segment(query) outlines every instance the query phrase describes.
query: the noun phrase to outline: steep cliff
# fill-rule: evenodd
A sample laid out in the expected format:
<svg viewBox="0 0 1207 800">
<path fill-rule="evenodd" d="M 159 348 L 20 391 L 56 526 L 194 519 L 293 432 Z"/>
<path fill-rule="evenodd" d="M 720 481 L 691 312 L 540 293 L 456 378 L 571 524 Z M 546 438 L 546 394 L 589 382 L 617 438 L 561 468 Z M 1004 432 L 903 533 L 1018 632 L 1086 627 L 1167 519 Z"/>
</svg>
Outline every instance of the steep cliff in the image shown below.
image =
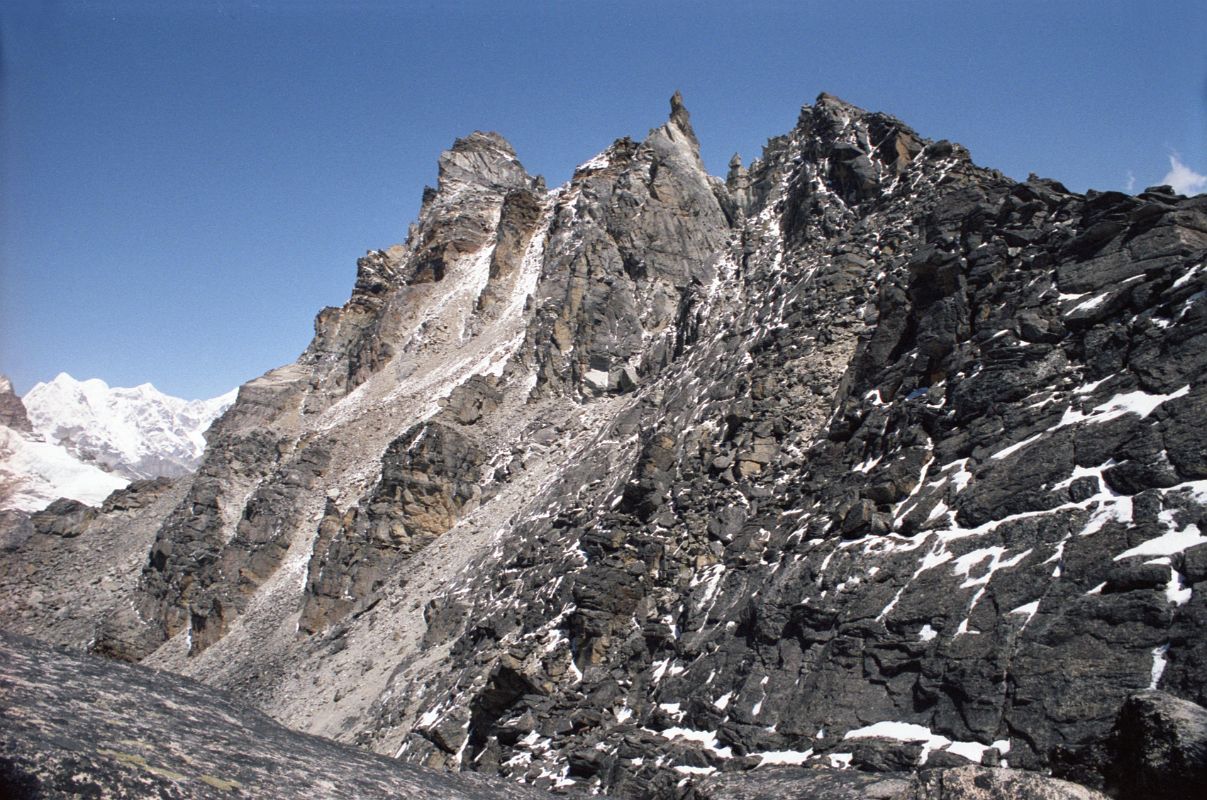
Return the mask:
<svg viewBox="0 0 1207 800">
<path fill-rule="evenodd" d="M 706 174 L 687 112 L 676 94 L 670 119 L 641 142 L 619 140 L 551 192 L 525 172 L 502 137 L 478 132 L 453 144 L 405 244 L 364 256 L 349 303 L 319 313 L 314 341 L 298 361 L 247 384 L 212 431 L 201 469 L 172 492 L 131 510 L 145 558 L 114 575 L 93 629 L 63 623 L 27 599 L 31 586 L 90 594 L 65 571 L 30 579 L 21 559 L 65 535 L 101 546 L 114 532 L 106 512 L 69 524 L 46 517 L 0 575 L 12 628 L 197 677 L 244 697 L 287 724 L 421 764 L 481 771 L 543 786 L 635 797 L 685 796 L 705 775 L 804 763 L 885 772 L 974 762 L 1048 771 L 1096 787 L 1106 779 L 1112 725 L 1128 697 L 1155 687 L 1197 704 L 1207 703 L 1205 414 L 1207 410 L 1207 197 L 1183 198 L 1159 186 L 1138 195 L 1070 192 L 1052 180 L 1018 182 L 974 164 L 958 144 L 927 141 L 899 121 L 823 95 L 746 170 L 736 159 L 725 181 Z"/>
</svg>

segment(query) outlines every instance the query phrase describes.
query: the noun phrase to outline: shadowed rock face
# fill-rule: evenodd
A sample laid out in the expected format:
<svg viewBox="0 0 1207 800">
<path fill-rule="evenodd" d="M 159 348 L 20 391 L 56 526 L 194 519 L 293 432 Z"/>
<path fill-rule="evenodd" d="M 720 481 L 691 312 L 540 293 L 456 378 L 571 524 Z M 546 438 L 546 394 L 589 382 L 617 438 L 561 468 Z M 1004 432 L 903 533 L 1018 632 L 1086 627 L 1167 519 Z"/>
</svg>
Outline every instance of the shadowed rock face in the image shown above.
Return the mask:
<svg viewBox="0 0 1207 800">
<path fill-rule="evenodd" d="M 391 444 L 383 458 L 381 478 L 369 499 L 340 516 L 334 504 L 329 504 L 309 565 L 309 582 L 299 625 L 307 632 L 316 633 L 342 618 L 356 605 L 357 599 L 372 598 L 392 574 L 398 563 L 426 546 L 450 528 L 480 502 L 483 454 L 453 428 L 424 423 Z"/>
<path fill-rule="evenodd" d="M 143 509 L 121 509 L 146 557 L 113 571 L 99 596 L 87 577 L 32 569 L 49 532 L 12 551 L 0 588 L 14 628 L 189 674 L 235 692 L 286 723 L 417 763 L 496 774 L 543 788 L 602 791 L 623 797 L 677 798 L 712 774 L 848 764 L 861 775 L 908 776 L 920 766 L 1007 765 L 1101 786 L 1117 714 L 1129 697 L 1154 687 L 1201 706 L 1207 699 L 1207 461 L 1207 201 L 1166 192 L 1076 194 L 1035 176 L 1021 183 L 975 165 L 960 145 L 925 139 L 898 120 L 822 95 L 746 169 L 736 160 L 725 183 L 705 172 L 683 100 L 641 143 L 623 138 L 578 168 L 569 183 L 547 192 L 497 134 L 472 134 L 447 152 L 406 243 L 361 258 L 350 302 L 320 313 L 312 346 L 298 360 L 240 388 L 239 400 L 214 428 L 201 470 Z M 100 553 L 118 533 L 111 514 L 66 509 L 52 528 L 79 552 Z M 86 598 L 99 624 L 48 625 L 30 587 Z"/>
<path fill-rule="evenodd" d="M 163 797 L 182 798 L 242 797 L 415 798 L 483 800 L 542 796 L 501 781 L 418 768 L 286 728 L 210 687 L 174 675 L 67 652 L 0 632 L 0 716 L 5 730 L 0 749 L 0 794 L 12 798 L 102 797 L 109 798 Z"/>
</svg>

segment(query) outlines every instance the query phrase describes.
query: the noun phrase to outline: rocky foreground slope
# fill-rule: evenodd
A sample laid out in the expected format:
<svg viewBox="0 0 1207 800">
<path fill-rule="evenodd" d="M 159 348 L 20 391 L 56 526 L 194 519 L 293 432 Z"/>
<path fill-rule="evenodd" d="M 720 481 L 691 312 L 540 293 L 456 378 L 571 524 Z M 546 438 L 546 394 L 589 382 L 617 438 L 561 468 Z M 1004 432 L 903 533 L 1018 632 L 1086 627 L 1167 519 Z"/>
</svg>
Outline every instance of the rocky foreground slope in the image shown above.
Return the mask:
<svg viewBox="0 0 1207 800">
<path fill-rule="evenodd" d="M 683 103 L 643 141 L 619 140 L 552 191 L 526 173 L 502 137 L 478 132 L 453 144 L 405 244 L 362 257 L 350 302 L 319 314 L 314 341 L 298 361 L 245 385 L 214 429 L 196 475 L 109 498 L 103 511 L 63 507 L 34 518 L 32 535 L 0 563 L 0 613 L 12 629 L 198 677 L 255 704 L 284 723 L 415 763 L 495 774 L 543 787 L 635 797 L 684 797 L 733 774 L 816 766 L 885 773 L 975 762 L 1054 774 L 1124 796 L 1141 796 L 1115 773 L 1111 732 L 1130 697 L 1155 688 L 1195 705 L 1207 703 L 1207 521 L 1207 197 L 1183 198 L 1160 186 L 1136 195 L 1073 192 L 1039 177 L 1020 183 L 975 165 L 960 145 L 925 140 L 899 121 L 823 95 L 746 170 L 736 159 L 724 181 L 707 174 Z M 116 567 L 105 550 L 119 539 L 125 557 Z"/>
<path fill-rule="evenodd" d="M 109 798 L 311 797 L 356 799 L 402 797 L 418 800 L 530 800 L 542 794 L 472 774 L 458 775 L 419 768 L 290 730 L 207 687 L 172 674 L 74 655 L 29 640 L 0 633 L 0 796 L 13 799 L 78 797 Z"/>
</svg>

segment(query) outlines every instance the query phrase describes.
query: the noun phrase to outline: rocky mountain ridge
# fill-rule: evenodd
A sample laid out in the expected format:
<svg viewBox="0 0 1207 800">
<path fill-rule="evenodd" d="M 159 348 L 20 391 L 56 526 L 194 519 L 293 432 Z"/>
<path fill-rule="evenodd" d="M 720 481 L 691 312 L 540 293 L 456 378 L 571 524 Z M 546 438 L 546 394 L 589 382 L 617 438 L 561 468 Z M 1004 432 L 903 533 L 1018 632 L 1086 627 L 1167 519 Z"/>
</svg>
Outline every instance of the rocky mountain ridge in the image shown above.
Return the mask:
<svg viewBox="0 0 1207 800">
<path fill-rule="evenodd" d="M 640 142 L 622 138 L 552 191 L 528 174 L 500 136 L 479 132 L 454 143 L 405 243 L 361 258 L 350 302 L 319 313 L 313 342 L 298 361 L 248 383 L 213 429 L 197 475 L 113 497 L 100 512 L 61 507 L 34 518 L 35 533 L 0 566 L 0 609 L 16 630 L 198 677 L 254 703 L 286 724 L 426 766 L 478 771 L 564 792 L 600 791 L 621 797 L 683 797 L 784 764 L 886 773 L 976 763 L 1045 772 L 1128 796 L 1111 768 L 1111 733 L 1129 697 L 1158 688 L 1194 705 L 1207 703 L 1204 636 L 1207 360 L 1207 201 L 1155 187 L 1138 195 L 1077 193 L 1039 177 L 1020 183 L 975 165 L 960 145 L 925 140 L 898 120 L 822 95 L 746 169 L 735 159 L 725 180 L 707 175 L 683 101 L 675 95 L 669 120 Z M 106 580 L 90 589 L 62 576 L 100 573 Z M 123 559 L 105 552 L 120 529 Z"/>
</svg>

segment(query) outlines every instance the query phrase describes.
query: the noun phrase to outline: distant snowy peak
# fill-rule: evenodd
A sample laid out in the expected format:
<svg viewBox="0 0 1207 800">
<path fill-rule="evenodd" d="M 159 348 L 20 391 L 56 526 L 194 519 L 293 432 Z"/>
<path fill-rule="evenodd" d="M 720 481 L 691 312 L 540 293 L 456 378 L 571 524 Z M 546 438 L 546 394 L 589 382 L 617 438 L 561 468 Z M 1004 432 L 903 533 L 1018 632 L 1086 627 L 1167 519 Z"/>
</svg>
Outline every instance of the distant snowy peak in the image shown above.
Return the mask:
<svg viewBox="0 0 1207 800">
<path fill-rule="evenodd" d="M 128 484 L 128 479 L 82 461 L 62 446 L 44 441 L 38 441 L 5 425 L 0 425 L 0 510 L 15 509 L 30 512 L 41 510 L 62 496 L 98 507 L 113 491 L 124 488 Z"/>
<path fill-rule="evenodd" d="M 210 400 L 185 400 L 162 393 L 148 382 L 134 388 L 110 387 L 100 379 L 78 380 L 61 372 L 53 381 L 36 384 L 23 398 L 33 430 L 48 442 L 62 445 L 81 460 L 130 479 L 183 475 L 196 468 L 205 447 L 204 433 L 215 419 L 233 403 L 237 389 Z"/>
</svg>

